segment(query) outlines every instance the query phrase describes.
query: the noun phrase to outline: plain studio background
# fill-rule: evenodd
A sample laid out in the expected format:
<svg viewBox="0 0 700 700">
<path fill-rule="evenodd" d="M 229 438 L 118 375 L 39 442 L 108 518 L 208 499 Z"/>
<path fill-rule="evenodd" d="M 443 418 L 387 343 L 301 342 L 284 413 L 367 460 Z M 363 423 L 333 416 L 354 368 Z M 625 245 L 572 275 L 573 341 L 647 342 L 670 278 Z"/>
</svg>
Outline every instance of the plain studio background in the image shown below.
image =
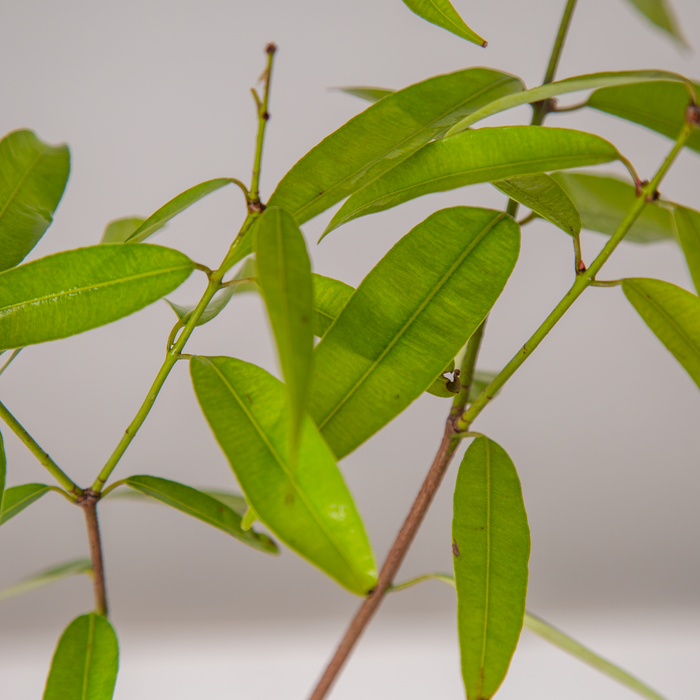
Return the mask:
<svg viewBox="0 0 700 700">
<path fill-rule="evenodd" d="M 401 87 L 440 73 L 480 64 L 519 74 L 530 87 L 541 83 L 564 0 L 454 2 L 469 24 L 490 42 L 485 51 L 421 20 L 397 0 L 283 0 L 63 2 L 5 0 L 0 25 L 1 133 L 27 126 L 48 142 L 70 144 L 73 172 L 53 225 L 28 259 L 98 242 L 106 222 L 127 215 L 147 216 L 182 190 L 216 176 L 250 177 L 256 121 L 250 92 L 264 66 L 266 41 L 278 43 L 262 183 L 264 196 L 307 149 L 364 108 L 363 102 L 327 88 L 346 85 Z M 584 638 L 672 695 L 690 697 L 690 650 L 697 648 L 700 404 L 698 389 L 637 316 L 618 289 L 590 289 L 478 420 L 478 428 L 502 444 L 519 468 L 533 539 L 528 607 Z M 117 697 L 303 697 L 359 601 L 286 550 L 279 559 L 259 554 L 220 533 L 163 506 L 117 501 L 100 506 L 111 610 L 124 649 Z M 160 365 L 174 315 L 162 301 L 118 323 L 69 339 L 26 349 L 0 380 L 1 398 L 46 450 L 80 484 L 90 483 L 134 415 Z M 442 688 L 442 697 L 461 697 L 452 591 L 433 582 L 390 598 L 338 690 L 338 698 L 364 694 L 370 677 L 377 696 L 418 697 Z M 400 525 L 438 446 L 449 402 L 426 395 L 341 464 L 381 561 Z M 148 472 L 199 486 L 236 489 L 235 481 L 196 404 L 185 362 L 174 369 L 147 422 L 113 476 Z M 557 77 L 604 70 L 663 68 L 700 78 L 698 53 L 681 52 L 622 0 L 580 0 Z M 524 228 L 520 262 L 489 323 L 479 367 L 497 370 L 512 356 L 569 287 L 572 274 L 571 240 L 541 221 Z M 72 579 L 0 605 L 1 673 L 10 699 L 39 698 L 55 641 L 69 620 L 93 606 L 88 580 Z M 398 238 L 436 209 L 457 204 L 504 207 L 503 196 L 487 185 L 428 197 L 345 226 L 315 246 L 332 211 L 304 225 L 315 271 L 356 285 Z M 51 493 L 0 530 L 0 587 L 53 564 L 88 554 L 82 514 Z M 539 667 L 533 659 L 546 648 L 526 637 L 503 692 L 515 697 L 632 697 L 554 650 Z M 216 267 L 245 214 L 241 193 L 228 187 L 189 209 L 154 240 Z M 235 355 L 279 373 L 260 298 L 243 294 L 190 341 L 188 352 Z M 589 129 L 613 141 L 645 177 L 650 177 L 673 144 L 659 135 L 590 110 L 549 118 L 547 125 Z M 398 578 L 450 570 L 451 498 L 457 459 Z M 654 276 L 691 288 L 679 247 L 667 242 L 650 246 L 621 245 L 601 277 Z M 685 151 L 661 188 L 668 197 L 698 209 L 699 156 Z M 5 429 L 10 485 L 51 479 L 23 446 Z M 699 48 L 700 6 L 695 0 L 674 0 L 688 37 Z M 198 273 L 171 298 L 193 304 L 204 285 Z M 602 235 L 583 234 L 584 256 L 589 262 L 604 242 Z M 521 108 L 490 123 L 529 122 L 530 108 Z"/>
</svg>

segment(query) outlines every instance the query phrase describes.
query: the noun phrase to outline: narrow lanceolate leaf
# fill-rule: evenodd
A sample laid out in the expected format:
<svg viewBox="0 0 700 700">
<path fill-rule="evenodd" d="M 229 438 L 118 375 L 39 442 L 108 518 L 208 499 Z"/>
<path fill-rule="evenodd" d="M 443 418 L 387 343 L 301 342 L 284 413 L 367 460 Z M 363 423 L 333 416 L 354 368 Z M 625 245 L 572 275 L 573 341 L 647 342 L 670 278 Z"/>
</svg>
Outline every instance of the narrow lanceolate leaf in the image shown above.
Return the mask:
<svg viewBox="0 0 700 700">
<path fill-rule="evenodd" d="M 457 207 L 436 212 L 401 239 L 367 276 L 315 349 L 314 385 L 309 412 L 338 459 L 352 451 L 396 416 L 432 384 L 476 329 L 498 298 L 515 264 L 519 249 L 519 228 L 511 218 L 501 212 L 465 207 Z"/>
<path fill-rule="evenodd" d="M 676 204 L 674 211 L 674 221 L 676 233 L 682 248 L 692 278 L 697 292 L 700 294 L 700 213 Z"/>
<path fill-rule="evenodd" d="M 5 489 L 4 496 L 2 502 L 2 509 L 0 512 L 0 525 L 5 523 L 51 490 L 48 486 L 36 483 L 31 483 Z"/>
<path fill-rule="evenodd" d="M 50 146 L 39 140 L 34 133 L 28 130 L 18 130 L 7 135 L 0 143 L 0 271 L 18 265 L 35 246 L 51 223 L 53 215 L 64 192 L 70 169 L 70 157 L 67 145 Z"/>
<path fill-rule="evenodd" d="M 677 74 L 663 71 L 627 71 L 625 72 L 607 72 L 582 75 L 551 83 L 515 94 L 505 96 L 495 100 L 464 118 L 452 127 L 448 135 L 464 131 L 474 124 L 490 116 L 523 104 L 530 104 L 558 96 L 575 92 L 612 86 L 627 85 L 644 82 L 669 81 L 682 83 L 686 85 L 686 96 L 695 91 L 689 79 Z"/>
<path fill-rule="evenodd" d="M 310 263 L 303 235 L 291 216 L 277 207 L 268 207 L 258 221 L 254 245 L 258 270 L 258 283 L 262 292 L 275 338 L 282 368 L 290 399 L 290 423 L 292 452 L 295 452 L 310 389 L 313 352 L 313 340 L 312 319 L 314 314 L 312 281 Z"/>
<path fill-rule="evenodd" d="M 655 279 L 631 278 L 623 281 L 622 288 L 627 298 L 650 328 L 690 375 L 694 382 L 700 387 L 700 298 L 672 284 Z"/>
<path fill-rule="evenodd" d="M 467 26 L 448 0 L 403 0 L 404 4 L 416 14 L 431 23 L 443 28 L 464 39 L 483 47 L 487 47 L 487 42 Z"/>
<path fill-rule="evenodd" d="M 100 243 L 123 243 L 144 223 L 145 219 L 136 217 L 126 217 L 110 221 L 105 228 Z"/>
<path fill-rule="evenodd" d="M 111 700 L 113 696 L 119 661 L 119 649 L 115 632 L 107 619 L 96 613 L 90 613 L 76 618 L 65 630 L 55 651 L 44 694 L 42 700 Z"/>
<path fill-rule="evenodd" d="M 669 0 L 628 0 L 634 6 L 653 24 L 668 34 L 676 41 L 683 46 L 688 47 L 688 43 L 682 33 L 673 9 Z"/>
<path fill-rule="evenodd" d="M 592 93 L 587 102 L 587 106 L 643 126 L 659 133 L 675 141 L 684 125 L 686 109 L 689 103 L 689 94 L 685 86 L 676 82 L 646 82 L 641 84 L 599 89 Z M 686 147 L 700 153 L 700 131 L 695 130 L 686 142 Z M 700 93 L 700 84 L 694 84 L 695 91 Z"/>
<path fill-rule="evenodd" d="M 314 336 L 323 337 L 335 319 L 354 293 L 354 288 L 340 281 L 312 273 L 313 286 L 314 312 L 312 325 Z"/>
<path fill-rule="evenodd" d="M 202 489 L 197 490 L 213 498 L 227 506 L 242 518 L 248 509 L 248 505 L 244 497 L 238 494 L 226 491 Z M 150 495 L 129 489 L 117 489 L 108 493 L 103 496 L 103 500 L 125 500 L 138 501 L 150 503 L 160 503 Z"/>
<path fill-rule="evenodd" d="M 616 178 L 578 173 L 567 173 L 559 172 L 552 176 L 565 190 L 574 203 L 581 216 L 583 229 L 594 231 L 608 235 L 613 235 L 637 199 L 635 187 Z M 647 204 L 625 237 L 625 241 L 646 243 L 664 240 L 675 239 L 672 211 L 665 203 L 653 202 Z"/>
<path fill-rule="evenodd" d="M 191 260 L 175 250 L 151 245 L 140 246 L 111 244 L 89 247 L 55 254 L 0 273 L 0 349 L 16 348 L 66 337 L 118 320 L 154 302 L 175 289 L 188 278 L 194 268 Z"/>
<path fill-rule="evenodd" d="M 498 445 L 485 437 L 478 437 L 470 446 L 460 466 L 454 493 L 453 556 L 458 604 L 458 627 L 463 678 L 469 700 L 487 700 L 493 696 L 505 677 L 521 631 L 525 611 L 530 545 L 529 529 L 517 472 L 506 452 Z"/>
<path fill-rule="evenodd" d="M 241 528 L 241 516 L 218 499 L 188 486 L 162 478 L 144 475 L 135 475 L 126 479 L 125 483 L 131 488 L 223 531 L 251 547 L 269 553 L 279 553 L 275 543 L 265 535 Z"/>
<path fill-rule="evenodd" d="M 90 574 L 92 571 L 91 559 L 79 559 L 56 566 L 51 567 L 38 573 L 24 579 L 15 585 L 0 591 L 0 601 L 23 594 L 32 590 L 46 586 L 61 579 L 83 574 Z"/>
<path fill-rule="evenodd" d="M 267 204 L 280 207 L 292 215 L 298 224 L 302 224 L 385 173 L 464 117 L 495 99 L 523 90 L 520 79 L 507 74 L 483 68 L 472 68 L 450 74 L 434 77 L 391 94 L 371 106 L 325 139 L 300 160 L 284 177 Z"/>
<path fill-rule="evenodd" d="M 221 357 L 196 357 L 190 361 L 193 382 L 199 403 L 249 502 L 260 518 L 278 538 L 351 591 L 363 595 L 376 585 L 376 565 L 363 524 L 330 450 L 309 418 L 304 419 L 294 470 L 290 460 L 288 399 L 284 385 L 260 368 L 237 359 Z"/>
<path fill-rule="evenodd" d="M 540 174 L 517 176 L 494 182 L 493 185 L 510 198 L 529 208 L 538 215 L 554 224 L 570 235 L 576 237 L 580 234 L 581 226 L 581 217 L 575 205 L 562 187 L 547 174 Z"/>
<path fill-rule="evenodd" d="M 382 177 L 351 196 L 338 211 L 324 232 L 324 236 L 334 229 L 358 217 L 386 210 L 410 200 L 434 192 L 445 191 L 477 183 L 494 181 L 515 176 L 610 162 L 620 156 L 613 145 L 597 136 L 573 130 L 534 126 L 512 126 L 480 129 L 466 132 L 430 143 Z"/>
<path fill-rule="evenodd" d="M 371 103 L 377 102 L 384 97 L 396 91 L 392 89 L 371 87 L 359 86 L 349 86 L 347 87 L 334 88 L 334 89 L 367 101 Z"/>
</svg>

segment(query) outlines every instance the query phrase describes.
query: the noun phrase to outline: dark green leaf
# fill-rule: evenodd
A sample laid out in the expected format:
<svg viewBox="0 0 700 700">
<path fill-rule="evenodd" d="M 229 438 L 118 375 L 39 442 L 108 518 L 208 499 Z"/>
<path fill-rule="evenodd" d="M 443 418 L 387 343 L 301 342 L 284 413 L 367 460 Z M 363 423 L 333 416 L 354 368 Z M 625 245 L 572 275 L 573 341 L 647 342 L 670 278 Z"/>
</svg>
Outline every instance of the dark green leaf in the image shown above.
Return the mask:
<svg viewBox="0 0 700 700">
<path fill-rule="evenodd" d="M 476 329 L 498 298 L 515 264 L 519 249 L 519 228 L 510 217 L 500 212 L 476 208 L 458 207 L 436 212 L 401 239 L 367 276 L 315 349 L 315 378 L 309 412 L 338 459 L 352 451 L 397 415 L 430 386 Z"/>
<path fill-rule="evenodd" d="M 678 238 L 685 256 L 688 267 L 696 289 L 700 295 L 700 213 L 676 204 L 674 211 L 674 222 Z"/>
<path fill-rule="evenodd" d="M 90 613 L 76 618 L 65 630 L 55 651 L 44 694 L 42 700 L 111 700 L 113 696 L 119 661 L 119 653 L 118 642 L 114 631 L 108 620 L 96 613 Z"/>
<path fill-rule="evenodd" d="M 135 490 L 196 518 L 223 531 L 255 549 L 270 553 L 277 553 L 278 549 L 272 540 L 263 534 L 241 529 L 241 516 L 218 499 L 185 485 L 165 479 L 144 475 L 135 475 L 126 479 L 125 484 Z"/>
<path fill-rule="evenodd" d="M 495 99 L 522 90 L 521 80 L 507 74 L 482 68 L 474 68 L 435 77 L 391 94 L 352 119 L 309 152 L 285 175 L 270 199 L 269 205 L 280 207 L 292 215 L 298 224 L 302 224 L 385 173 L 464 117 Z"/>
<path fill-rule="evenodd" d="M 358 86 L 348 86 L 350 87 L 334 88 L 345 93 L 365 100 L 371 103 L 377 102 L 384 97 L 396 91 L 392 89 Z"/>
<path fill-rule="evenodd" d="M 195 266 L 184 254 L 171 249 L 150 245 L 139 246 L 116 244 L 106 244 L 59 253 L 0 273 L 0 348 L 15 348 L 67 337 L 118 320 L 154 302 L 175 289 L 188 278 Z"/>
<path fill-rule="evenodd" d="M 689 46 L 681 31 L 674 12 L 668 0 L 629 0 L 650 22 L 669 34 L 672 38 L 685 47 Z"/>
<path fill-rule="evenodd" d="M 314 335 L 322 338 L 328 329 L 355 291 L 354 288 L 338 280 L 313 273 L 312 275 L 314 299 L 314 314 L 312 323 Z"/>
<path fill-rule="evenodd" d="M 700 298 L 672 284 L 654 279 L 632 278 L 623 280 L 622 288 L 627 298 L 650 328 L 690 375 L 694 382 L 700 387 Z"/>
<path fill-rule="evenodd" d="M 363 595 L 376 585 L 376 565 L 361 519 L 330 450 L 309 417 L 304 419 L 294 471 L 290 465 L 288 398 L 284 385 L 260 368 L 237 359 L 221 357 L 197 357 L 190 361 L 192 377 L 198 400 L 213 431 L 239 481 L 247 499 L 262 521 L 286 544 L 353 592 Z"/>
<path fill-rule="evenodd" d="M 70 169 L 70 155 L 67 145 L 50 146 L 40 141 L 32 131 L 18 130 L 7 135 L 0 143 L 0 271 L 10 268 L 20 263 L 35 246 L 51 223 L 53 215 L 64 192 Z"/>
<path fill-rule="evenodd" d="M 324 236 L 334 229 L 358 217 L 382 211 L 429 193 L 443 191 L 478 183 L 495 181 L 514 176 L 609 162 L 618 158 L 619 154 L 613 145 L 597 136 L 573 130 L 534 126 L 515 126 L 478 129 L 432 142 L 383 176 L 350 197 L 335 215 L 325 231 Z"/>
<path fill-rule="evenodd" d="M 427 21 L 443 28 L 464 39 L 483 47 L 487 47 L 487 42 L 467 26 L 448 0 L 403 0 L 404 4 L 415 13 Z"/>
<path fill-rule="evenodd" d="M 136 217 L 126 217 L 110 221 L 105 228 L 100 243 L 123 243 L 144 223 L 145 219 Z"/>
<path fill-rule="evenodd" d="M 36 483 L 31 483 L 5 489 L 2 505 L 2 510 L 0 513 L 0 525 L 5 523 L 51 490 L 48 486 Z"/>
<path fill-rule="evenodd" d="M 461 463 L 454 492 L 453 556 L 458 604 L 458 624 L 463 676 L 468 700 L 487 700 L 493 696 L 505 677 L 522 628 L 527 588 L 530 536 L 520 483 L 515 467 L 506 452 L 494 442 L 482 436 L 474 440 Z"/>
<path fill-rule="evenodd" d="M 79 559 L 56 566 L 51 567 L 38 573 L 24 579 L 15 585 L 0 591 L 0 601 L 46 586 L 56 581 L 69 577 L 82 574 L 91 574 L 92 570 L 91 559 Z"/>
</svg>

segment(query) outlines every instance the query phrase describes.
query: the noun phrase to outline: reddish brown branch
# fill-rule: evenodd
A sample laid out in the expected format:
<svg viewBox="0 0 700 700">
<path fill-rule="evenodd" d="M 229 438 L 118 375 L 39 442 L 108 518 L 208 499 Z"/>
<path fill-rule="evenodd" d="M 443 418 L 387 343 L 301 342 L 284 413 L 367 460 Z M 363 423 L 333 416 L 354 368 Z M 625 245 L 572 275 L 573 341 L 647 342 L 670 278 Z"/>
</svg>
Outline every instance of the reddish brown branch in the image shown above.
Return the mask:
<svg viewBox="0 0 700 700">
<path fill-rule="evenodd" d="M 96 506 L 100 496 L 88 489 L 78 501 L 78 505 L 83 509 L 87 528 L 92 566 L 92 576 L 96 611 L 102 615 L 107 616 L 107 606 L 103 560 L 99 526 L 96 511 Z"/>
</svg>

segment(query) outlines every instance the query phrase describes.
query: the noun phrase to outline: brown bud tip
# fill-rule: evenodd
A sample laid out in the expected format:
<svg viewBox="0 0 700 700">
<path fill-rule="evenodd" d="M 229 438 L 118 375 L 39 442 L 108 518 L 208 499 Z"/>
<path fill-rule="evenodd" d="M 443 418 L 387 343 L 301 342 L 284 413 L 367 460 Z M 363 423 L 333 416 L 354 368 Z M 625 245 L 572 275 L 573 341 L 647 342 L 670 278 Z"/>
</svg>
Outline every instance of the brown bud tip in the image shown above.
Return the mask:
<svg viewBox="0 0 700 700">
<path fill-rule="evenodd" d="M 271 42 L 266 45 L 265 49 L 266 53 L 271 55 L 275 53 L 277 50 L 277 45 Z"/>
<path fill-rule="evenodd" d="M 483 41 L 483 43 L 481 45 L 482 48 L 486 48 L 488 47 L 488 43 L 487 41 Z"/>
<path fill-rule="evenodd" d="M 643 187 L 649 184 L 649 180 L 637 180 L 639 179 L 635 180 L 635 187 L 636 195 L 637 197 L 641 197 L 643 192 Z"/>
<path fill-rule="evenodd" d="M 578 272 L 581 273 L 586 271 L 586 266 L 582 259 L 578 263 Z"/>
<path fill-rule="evenodd" d="M 692 104 L 687 107 L 685 116 L 686 122 L 700 128 L 700 106 Z"/>
</svg>

